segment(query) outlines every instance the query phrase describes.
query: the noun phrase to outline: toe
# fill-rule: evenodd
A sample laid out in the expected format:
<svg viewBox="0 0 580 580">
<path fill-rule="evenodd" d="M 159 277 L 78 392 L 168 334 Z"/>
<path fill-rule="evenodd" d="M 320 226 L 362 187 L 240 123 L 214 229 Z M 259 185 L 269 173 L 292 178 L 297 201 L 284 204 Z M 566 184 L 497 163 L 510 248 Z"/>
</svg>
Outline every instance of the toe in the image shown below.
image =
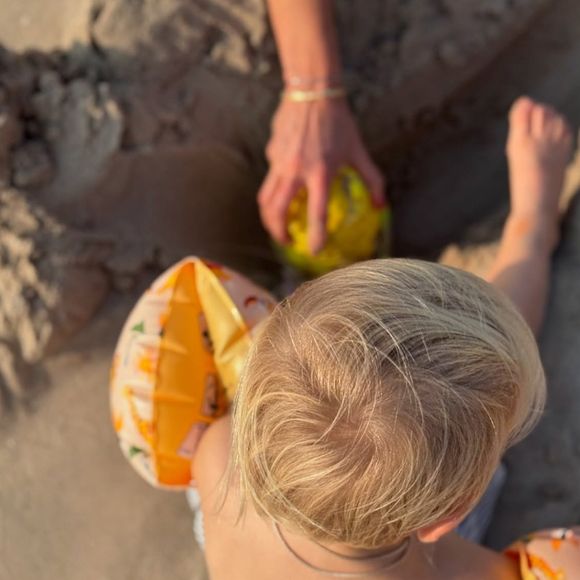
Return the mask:
<svg viewBox="0 0 580 580">
<path fill-rule="evenodd" d="M 510 124 L 513 131 L 524 133 L 528 133 L 531 129 L 531 121 L 532 113 L 535 107 L 535 104 L 533 100 L 527 97 L 518 98 L 513 105 L 510 112 Z"/>
<path fill-rule="evenodd" d="M 563 118 L 557 115 L 550 124 L 550 132 L 552 139 L 557 140 L 564 140 L 568 130 L 567 125 Z"/>
<path fill-rule="evenodd" d="M 531 132 L 535 138 L 540 138 L 544 137 L 547 131 L 547 128 L 551 118 L 551 114 L 548 108 L 539 104 L 535 104 L 531 113 Z"/>
<path fill-rule="evenodd" d="M 544 122 L 544 134 L 550 137 L 554 141 L 566 142 L 571 139 L 572 132 L 568 123 L 565 117 L 551 107 L 546 107 L 547 111 L 544 115 L 543 124 Z"/>
</svg>

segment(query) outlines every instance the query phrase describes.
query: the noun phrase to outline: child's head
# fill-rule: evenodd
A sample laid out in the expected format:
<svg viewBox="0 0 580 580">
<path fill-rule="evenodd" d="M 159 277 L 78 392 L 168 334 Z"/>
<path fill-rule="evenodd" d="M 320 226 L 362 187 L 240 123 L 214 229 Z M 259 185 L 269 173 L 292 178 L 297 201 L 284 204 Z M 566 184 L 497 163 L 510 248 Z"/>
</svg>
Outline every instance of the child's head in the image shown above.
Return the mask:
<svg viewBox="0 0 580 580">
<path fill-rule="evenodd" d="M 243 497 L 250 500 L 260 513 L 313 540 L 335 542 L 363 548 L 373 548 L 396 542 L 424 528 L 465 513 L 481 497 L 506 447 L 530 428 L 542 410 L 545 394 L 544 377 L 534 338 L 522 318 L 504 296 L 481 279 L 461 271 L 424 262 L 379 259 L 342 269 L 301 287 L 272 313 L 254 346 L 238 391 L 234 417 L 234 459 L 239 471 Z"/>
</svg>

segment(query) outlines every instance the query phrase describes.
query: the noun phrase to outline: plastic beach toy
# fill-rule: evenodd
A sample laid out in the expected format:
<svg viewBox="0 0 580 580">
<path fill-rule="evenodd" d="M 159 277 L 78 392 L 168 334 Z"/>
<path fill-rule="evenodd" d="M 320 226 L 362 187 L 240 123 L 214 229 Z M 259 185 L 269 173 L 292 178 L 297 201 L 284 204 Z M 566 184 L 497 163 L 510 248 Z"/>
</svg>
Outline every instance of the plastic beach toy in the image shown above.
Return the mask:
<svg viewBox="0 0 580 580">
<path fill-rule="evenodd" d="M 287 246 L 278 246 L 278 250 L 285 261 L 298 270 L 310 275 L 317 276 L 352 263 L 370 258 L 376 253 L 379 246 L 388 241 L 391 222 L 391 213 L 388 207 L 378 209 L 373 206 L 370 195 L 362 179 L 356 171 L 350 168 L 343 168 L 338 173 L 331 185 L 329 196 L 327 224 L 327 240 L 323 249 L 317 255 L 312 255 L 308 247 L 307 210 L 307 192 L 303 188 L 292 201 L 288 211 L 288 230 L 291 241 Z"/>
<path fill-rule="evenodd" d="M 148 482 L 157 487 L 186 488 L 191 482 L 191 463 L 201 436 L 208 425 L 225 413 L 231 400 L 256 328 L 274 308 L 275 300 L 268 293 L 234 271 L 202 259 L 190 256 L 161 275 L 138 301 L 122 330 L 113 359 L 110 388 L 112 418 L 122 451 L 132 465 Z"/>
</svg>

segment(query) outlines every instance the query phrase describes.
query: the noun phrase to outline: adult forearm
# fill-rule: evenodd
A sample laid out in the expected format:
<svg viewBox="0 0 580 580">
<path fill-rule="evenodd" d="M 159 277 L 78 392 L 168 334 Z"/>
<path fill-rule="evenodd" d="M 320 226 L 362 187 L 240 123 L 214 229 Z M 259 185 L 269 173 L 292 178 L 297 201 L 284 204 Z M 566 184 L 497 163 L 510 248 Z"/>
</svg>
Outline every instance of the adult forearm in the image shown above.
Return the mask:
<svg viewBox="0 0 580 580">
<path fill-rule="evenodd" d="M 341 68 L 332 0 L 268 0 L 268 7 L 286 83 L 319 86 L 334 85 L 341 81 Z"/>
<path fill-rule="evenodd" d="M 311 252 L 316 253 L 324 247 L 327 231 L 327 206 L 330 184 L 339 169 L 346 166 L 356 168 L 368 187 L 374 203 L 378 206 L 384 204 L 384 185 L 383 178 L 366 151 L 355 119 L 345 98 L 332 0 L 267 0 L 283 70 L 285 89 L 272 123 L 272 134 L 266 149 L 266 156 L 270 164 L 269 172 L 260 190 L 258 198 L 262 221 L 275 240 L 282 245 L 289 242 L 287 215 L 292 200 L 304 186 L 308 192 L 308 238 Z"/>
</svg>

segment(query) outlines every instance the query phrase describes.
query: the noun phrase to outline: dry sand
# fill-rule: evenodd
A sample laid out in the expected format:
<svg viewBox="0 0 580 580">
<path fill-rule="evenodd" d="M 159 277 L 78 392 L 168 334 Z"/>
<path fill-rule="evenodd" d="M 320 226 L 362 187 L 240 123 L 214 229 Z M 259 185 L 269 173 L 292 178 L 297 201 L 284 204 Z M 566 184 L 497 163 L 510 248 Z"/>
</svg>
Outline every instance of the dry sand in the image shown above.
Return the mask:
<svg viewBox="0 0 580 580">
<path fill-rule="evenodd" d="M 85 231 L 92 229 L 92 238 L 74 242 L 91 251 L 84 267 L 94 268 L 95 259 L 116 288 L 134 286 L 144 266 L 163 266 L 181 252 L 198 249 L 206 239 L 213 254 L 245 258 L 247 268 L 263 276 L 265 248 L 255 234 L 257 221 L 249 212 L 246 224 L 225 220 L 242 244 L 233 253 L 231 241 L 219 248 L 224 238 L 220 215 L 250 207 L 259 174 L 254 166 L 265 137 L 264 121 L 271 111 L 276 85 L 270 64 L 268 32 L 254 23 L 263 21 L 258 2 L 245 1 L 231 23 L 235 32 L 244 21 L 254 32 L 243 41 L 261 49 L 241 60 L 235 34 L 214 45 L 214 55 L 236 73 L 227 77 L 228 88 L 239 87 L 241 102 L 255 105 L 247 119 L 235 108 L 218 124 L 213 106 L 178 82 L 162 93 L 134 99 L 134 85 L 109 79 L 106 87 L 86 77 L 88 56 L 81 51 L 70 78 L 44 73 L 24 118 L 6 106 L 1 110 L 23 123 L 27 140 L 37 141 L 18 166 L 11 158 L 8 178 L 14 186 L 14 167 L 23 167 L 19 177 L 33 194 L 29 199 L 53 212 L 50 242 L 59 244 L 59 223 Z M 132 472 L 118 450 L 108 419 L 107 369 L 115 338 L 134 296 L 110 298 L 93 323 L 60 354 L 49 358 L 43 369 L 46 374 L 30 384 L 49 387 L 43 395 L 14 406 L 0 433 L 0 578 L 24 580 L 120 580 L 204 577 L 190 531 L 190 517 L 183 497 L 150 489 Z M 424 106 L 436 104 L 466 78 L 455 74 L 442 95 L 434 92 L 422 106 L 421 122 L 403 131 L 395 128 L 397 115 L 381 113 L 384 134 L 373 131 L 372 117 L 382 106 L 396 110 L 404 94 L 381 84 L 388 75 L 377 73 L 380 57 L 367 73 L 352 56 L 359 84 L 377 76 L 381 95 L 358 93 L 362 124 L 377 159 L 389 160 L 391 192 L 396 212 L 396 240 L 398 252 L 432 257 L 451 242 L 460 242 L 445 258 L 476 270 L 490 256 L 490 249 L 478 250 L 473 243 L 494 240 L 508 193 L 502 144 L 506 134 L 505 113 L 512 99 L 523 92 L 540 97 L 563 109 L 578 127 L 580 123 L 580 38 L 580 6 L 576 0 L 554 0 L 531 29 L 440 112 Z M 580 308 L 575 298 L 580 277 L 580 208 L 575 208 L 566 224 L 565 239 L 555 261 L 553 295 L 541 344 L 552 392 L 547 416 L 534 435 L 509 455 L 510 478 L 491 534 L 491 544 L 500 545 L 531 529 L 547 525 L 576 523 L 580 515 L 580 462 L 578 367 Z M 93 16 L 92 40 L 111 50 L 113 69 L 141 77 L 120 54 L 155 37 L 154 30 L 144 25 L 128 33 L 121 2 L 103 2 Z M 230 191 L 239 185 L 243 202 L 224 194 L 203 206 L 187 195 L 201 182 L 208 192 Z M 152 12 L 180 8 L 179 0 L 141 3 L 144 24 L 154 21 Z M 223 90 L 219 75 L 202 70 L 191 82 Z M 513 6 L 537 7 L 540 3 L 506 2 L 491 3 L 500 11 L 499 23 Z M 0 117 L 0 181 L 2 174 L 3 137 L 31 148 L 11 130 L 3 133 Z M 46 158 L 60 160 L 59 169 L 38 170 L 44 163 L 26 163 L 27 157 Z M 183 38 L 197 41 L 186 12 L 180 12 Z M 351 38 L 347 55 L 364 55 L 369 45 Z M 42 55 L 28 64 L 34 80 L 47 67 Z M 239 80 L 246 67 L 256 67 L 262 76 L 247 83 Z M 194 112 L 204 130 L 179 123 Z M 198 140 L 214 131 L 221 134 L 202 149 Z M 51 38 L 41 48 L 66 47 L 65 40 Z M 12 53 L 6 57 L 15 72 L 25 68 Z M 58 293 L 60 277 L 48 278 L 48 288 Z M 462 53 L 446 47 L 446 59 L 459 58 Z M 571 190 L 580 173 L 579 163 L 571 174 Z M 216 228 L 191 227 L 216 219 Z M 456 11 L 470 3 L 444 2 Z M 427 27 L 433 14 L 416 17 Z M 110 254 L 110 239 L 123 241 Z M 76 161 L 68 167 L 70 152 L 77 149 Z M 42 120 L 42 130 L 30 121 L 35 115 Z M 341 10 L 348 18 L 348 2 L 341 3 Z M 164 47 L 170 58 L 178 46 Z M 89 171 L 74 171 L 79 166 L 89 165 Z M 148 207 L 137 216 L 135 208 Z"/>
</svg>

